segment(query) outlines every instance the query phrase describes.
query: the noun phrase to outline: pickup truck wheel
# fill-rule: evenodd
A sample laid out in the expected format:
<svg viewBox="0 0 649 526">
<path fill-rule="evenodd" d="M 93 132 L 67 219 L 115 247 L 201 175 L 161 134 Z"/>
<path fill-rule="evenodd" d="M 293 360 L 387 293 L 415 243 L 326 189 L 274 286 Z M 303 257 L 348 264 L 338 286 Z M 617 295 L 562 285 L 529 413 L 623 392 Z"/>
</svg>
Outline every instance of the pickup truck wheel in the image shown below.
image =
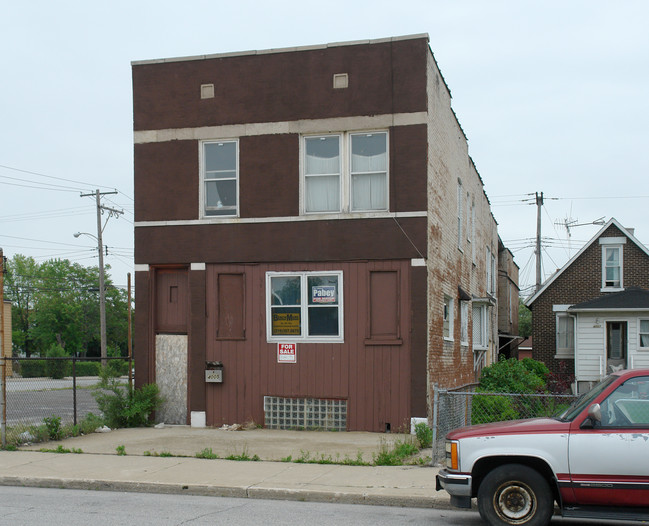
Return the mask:
<svg viewBox="0 0 649 526">
<path fill-rule="evenodd" d="M 489 524 L 493 526 L 512 525 L 541 526 L 548 525 L 554 509 L 552 495 L 548 482 L 535 470 L 527 466 L 516 464 L 507 464 L 494 469 L 488 473 L 480 485 L 477 496 L 478 506 L 481 517 Z"/>
</svg>

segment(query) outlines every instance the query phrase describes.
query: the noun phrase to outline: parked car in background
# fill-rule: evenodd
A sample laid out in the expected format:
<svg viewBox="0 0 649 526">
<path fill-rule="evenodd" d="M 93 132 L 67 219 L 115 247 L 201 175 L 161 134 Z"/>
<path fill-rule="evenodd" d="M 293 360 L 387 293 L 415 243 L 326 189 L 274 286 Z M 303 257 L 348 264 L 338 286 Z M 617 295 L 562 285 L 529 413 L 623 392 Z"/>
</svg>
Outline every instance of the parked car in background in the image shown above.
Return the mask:
<svg viewBox="0 0 649 526">
<path fill-rule="evenodd" d="M 437 490 L 444 489 L 451 495 L 451 503 L 457 507 L 468 508 L 476 497 L 481 518 L 491 525 L 515 525 L 538 526 L 548 524 L 555 509 L 555 501 L 562 516 L 598 519 L 649 520 L 649 370 L 618 371 L 607 377 L 575 401 L 570 407 L 554 418 L 540 418 L 476 425 L 451 431 L 446 438 L 446 467 L 437 475 Z"/>
</svg>

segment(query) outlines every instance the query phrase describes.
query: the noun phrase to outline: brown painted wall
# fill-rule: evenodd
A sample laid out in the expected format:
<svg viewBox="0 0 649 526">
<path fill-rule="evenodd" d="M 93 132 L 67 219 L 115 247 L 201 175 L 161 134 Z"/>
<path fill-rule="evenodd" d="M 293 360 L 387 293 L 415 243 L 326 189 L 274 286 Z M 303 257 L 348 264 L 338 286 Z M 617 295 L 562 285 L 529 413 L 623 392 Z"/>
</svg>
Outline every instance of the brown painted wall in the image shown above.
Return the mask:
<svg viewBox="0 0 649 526">
<path fill-rule="evenodd" d="M 134 130 L 145 130 L 208 126 L 238 123 L 286 121 L 291 120 L 422 111 L 426 111 L 426 61 L 429 44 L 425 38 L 376 44 L 331 47 L 321 49 L 149 64 L 135 64 L 132 68 L 133 86 Z M 333 89 L 333 74 L 349 73 L 348 89 Z M 215 98 L 200 99 L 200 85 L 211 83 L 215 86 Z"/>
<path fill-rule="evenodd" d="M 339 398 L 348 400 L 348 430 L 385 431 L 387 423 L 394 431 L 410 421 L 410 313 L 411 303 L 409 288 L 411 282 L 409 261 L 387 261 L 382 262 L 351 262 L 314 264 L 240 265 L 209 265 L 207 271 L 207 324 L 206 359 L 222 361 L 224 365 L 224 380 L 222 384 L 207 384 L 207 424 L 216 426 L 251 420 L 263 423 L 263 399 L 264 395 L 290 397 Z M 266 271 L 288 271 L 293 270 L 343 270 L 345 330 L 344 343 L 297 343 L 297 364 L 277 364 L 277 343 L 266 343 L 265 276 Z M 398 272 L 400 289 L 398 306 L 402 344 L 366 345 L 369 291 L 368 286 L 369 272 L 377 270 Z M 216 309 L 214 288 L 218 273 L 245 273 L 246 338 L 242 340 L 220 340 L 216 338 L 215 315 Z"/>
<path fill-rule="evenodd" d="M 196 262 L 208 262 L 333 261 L 363 259 L 419 258 L 426 253 L 426 218 L 378 219 L 337 220 L 325 221 L 305 221 L 278 223 L 148 227 L 135 229 L 135 263 L 174 264 Z M 418 253 L 412 245 L 410 239 L 420 251 Z"/>
</svg>

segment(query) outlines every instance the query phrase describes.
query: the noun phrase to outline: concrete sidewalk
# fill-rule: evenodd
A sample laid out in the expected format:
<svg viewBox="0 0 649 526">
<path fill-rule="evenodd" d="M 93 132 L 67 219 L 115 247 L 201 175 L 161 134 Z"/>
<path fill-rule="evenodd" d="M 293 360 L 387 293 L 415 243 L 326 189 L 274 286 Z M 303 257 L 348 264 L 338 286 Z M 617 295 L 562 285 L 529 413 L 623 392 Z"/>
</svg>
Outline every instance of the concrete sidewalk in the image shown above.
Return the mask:
<svg viewBox="0 0 649 526">
<path fill-rule="evenodd" d="M 371 462 L 373 453 L 377 453 L 383 442 L 388 446 L 401 436 L 369 433 L 339 433 L 304 431 L 278 431 L 259 429 L 248 431 L 225 431 L 214 429 L 198 429 L 185 426 L 168 426 L 162 429 L 124 429 L 31 446 L 14 452 L 0 451 L 0 485 L 13 485 L 165 493 L 315 501 L 440 508 L 450 508 L 448 493 L 435 491 L 435 476 L 438 470 L 428 464 L 396 467 L 301 463 L 293 462 L 300 458 L 343 460 L 347 458 L 355 460 L 359 456 Z M 199 459 L 194 455 L 207 449 L 222 458 L 229 455 L 260 456 L 261 461 L 243 461 Z M 81 449 L 83 454 L 40 453 L 39 448 L 56 449 L 58 444 L 67 449 Z M 116 448 L 124 446 L 125 456 L 116 455 Z M 279 461 L 290 456 L 293 461 Z"/>
</svg>

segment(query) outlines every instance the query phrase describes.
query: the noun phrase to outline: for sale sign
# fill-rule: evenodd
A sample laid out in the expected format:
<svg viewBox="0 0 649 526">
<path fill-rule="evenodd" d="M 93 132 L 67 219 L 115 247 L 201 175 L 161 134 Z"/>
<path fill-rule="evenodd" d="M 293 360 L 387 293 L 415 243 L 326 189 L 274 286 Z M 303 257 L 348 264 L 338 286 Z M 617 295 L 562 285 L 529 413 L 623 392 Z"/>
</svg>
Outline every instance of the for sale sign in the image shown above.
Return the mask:
<svg viewBox="0 0 649 526">
<path fill-rule="evenodd" d="M 296 343 L 278 343 L 277 359 L 278 363 L 296 363 Z"/>
</svg>

